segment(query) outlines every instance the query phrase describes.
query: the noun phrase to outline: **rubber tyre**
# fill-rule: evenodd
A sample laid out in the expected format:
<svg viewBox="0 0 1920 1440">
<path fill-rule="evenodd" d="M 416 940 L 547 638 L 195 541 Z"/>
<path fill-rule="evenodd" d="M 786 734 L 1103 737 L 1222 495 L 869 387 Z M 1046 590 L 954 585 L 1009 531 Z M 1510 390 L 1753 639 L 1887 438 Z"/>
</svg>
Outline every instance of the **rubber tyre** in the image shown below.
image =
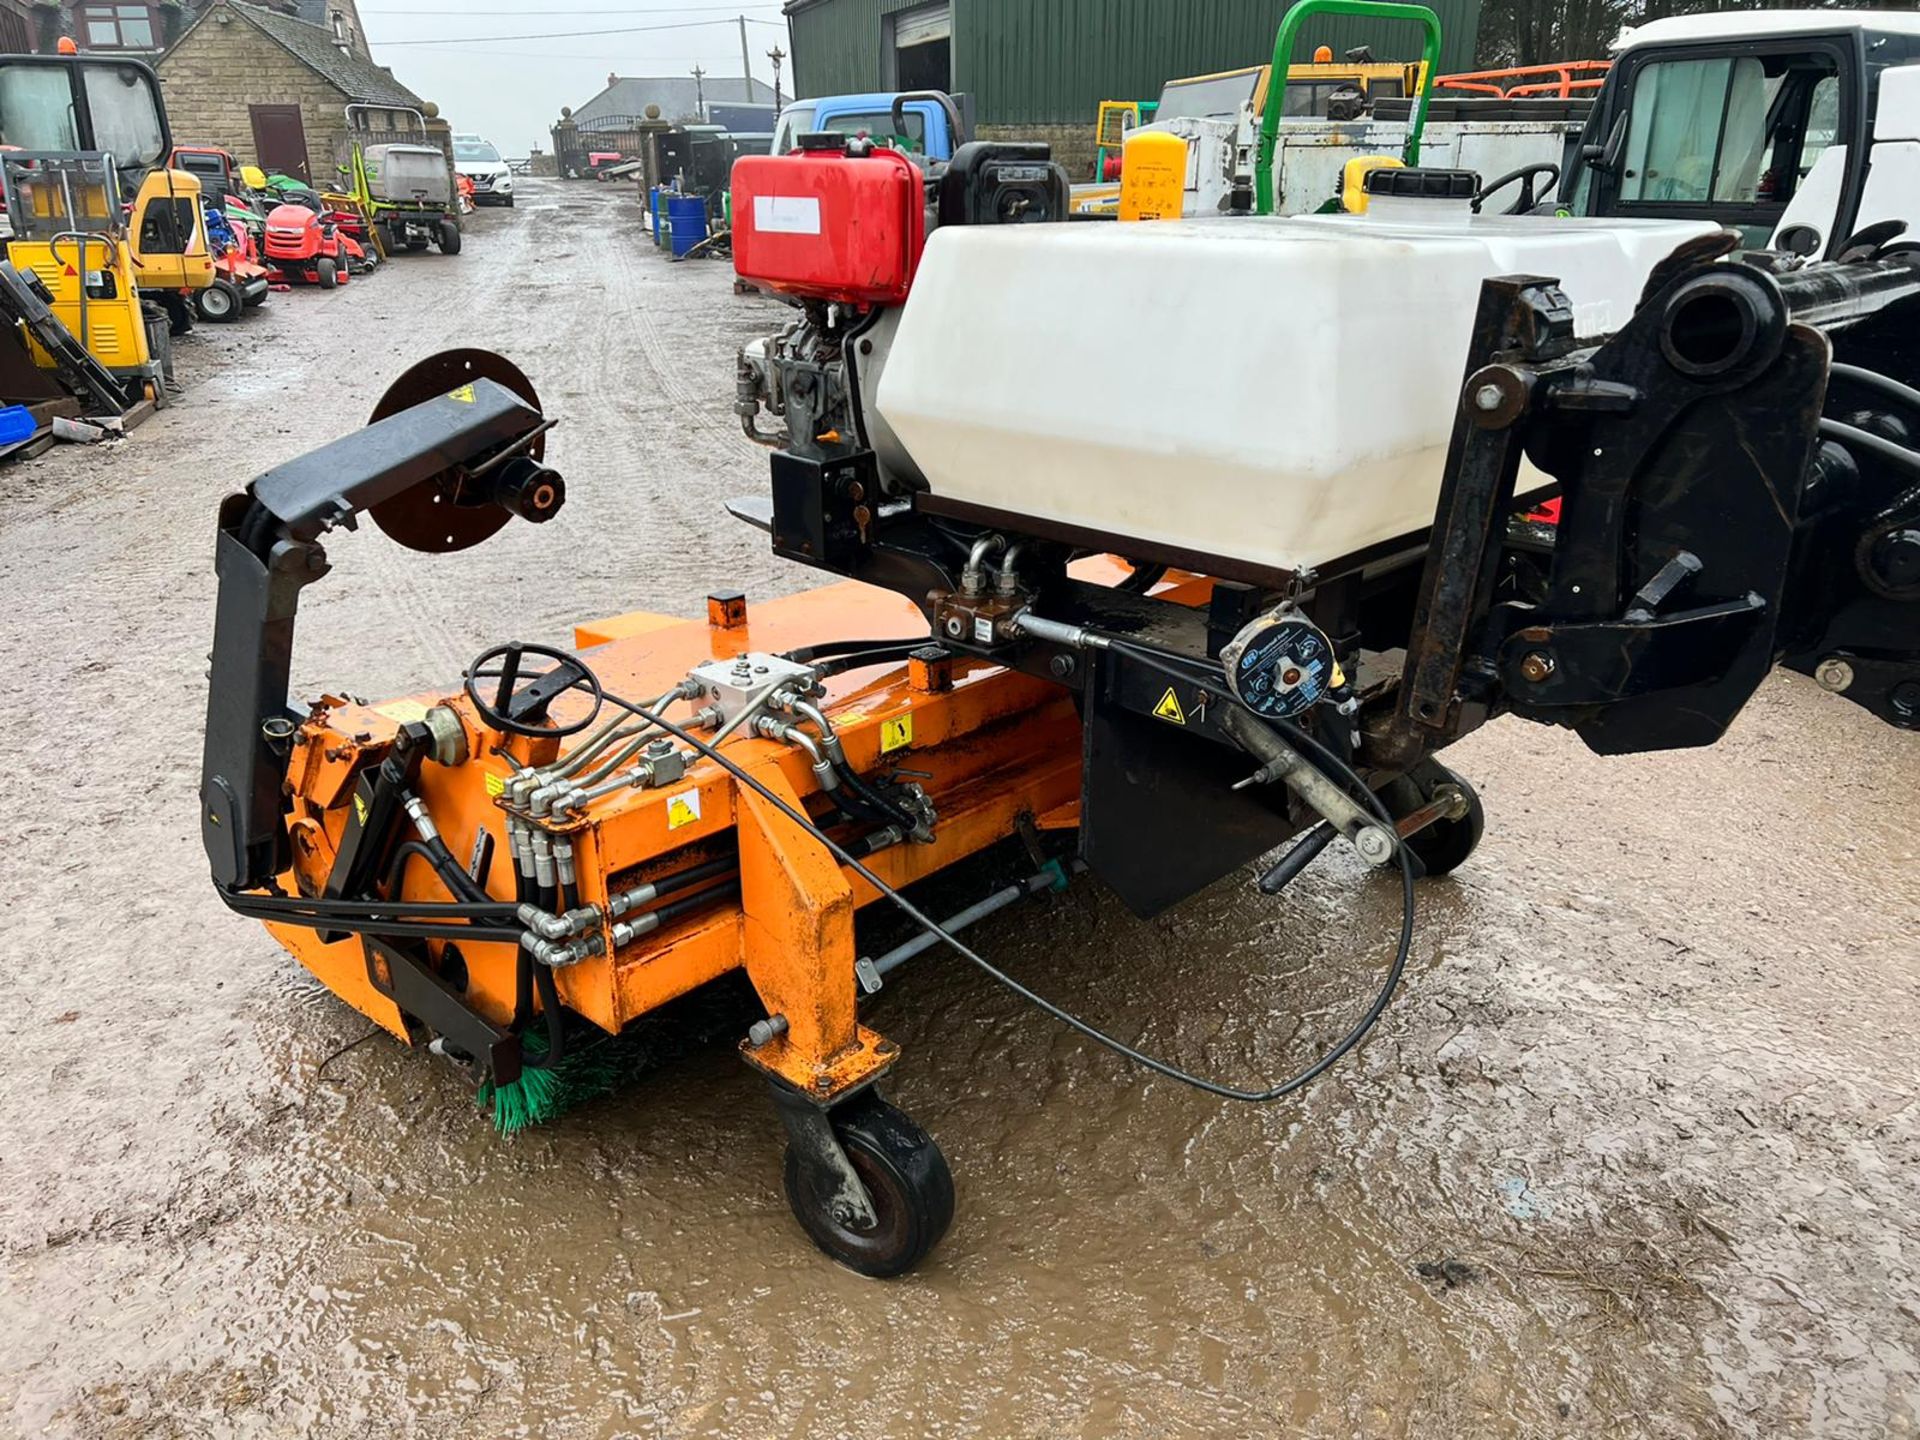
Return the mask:
<svg viewBox="0 0 1920 1440">
<path fill-rule="evenodd" d="M 1445 783 L 1458 786 L 1468 800 L 1468 813 L 1459 819 L 1442 819 L 1404 842 L 1422 862 L 1428 877 L 1443 876 L 1456 869 L 1470 857 L 1484 835 L 1485 815 L 1480 797 L 1468 781 L 1430 757 L 1384 787 L 1377 793 L 1396 821 L 1429 803 L 1437 787 Z"/>
<path fill-rule="evenodd" d="M 505 208 L 513 208 L 515 204 L 515 200 L 513 196 L 509 195 L 504 201 Z"/>
<path fill-rule="evenodd" d="M 336 262 L 331 257 L 321 256 L 316 261 L 316 273 L 318 286 L 323 289 L 335 288 L 339 282 Z"/>
<path fill-rule="evenodd" d="M 869 1278 L 894 1278 L 918 1266 L 945 1234 L 954 1213 L 954 1188 L 949 1164 L 931 1136 L 902 1112 L 876 1096 L 865 1096 L 834 1112 L 831 1120 L 842 1145 L 871 1197 L 878 1217 L 872 1231 L 856 1231 L 840 1223 L 807 1190 L 796 1151 L 789 1145 L 785 1163 L 785 1193 L 795 1216 L 817 1247 L 837 1262 Z"/>
<path fill-rule="evenodd" d="M 213 284 L 195 293 L 194 307 L 199 318 L 210 323 L 232 323 L 238 320 L 245 307 L 244 297 L 238 287 L 225 280 L 215 280 Z"/>
<path fill-rule="evenodd" d="M 437 245 L 441 253 L 450 256 L 460 254 L 462 242 L 461 232 L 456 224 L 449 220 L 444 220 L 439 224 Z"/>
</svg>

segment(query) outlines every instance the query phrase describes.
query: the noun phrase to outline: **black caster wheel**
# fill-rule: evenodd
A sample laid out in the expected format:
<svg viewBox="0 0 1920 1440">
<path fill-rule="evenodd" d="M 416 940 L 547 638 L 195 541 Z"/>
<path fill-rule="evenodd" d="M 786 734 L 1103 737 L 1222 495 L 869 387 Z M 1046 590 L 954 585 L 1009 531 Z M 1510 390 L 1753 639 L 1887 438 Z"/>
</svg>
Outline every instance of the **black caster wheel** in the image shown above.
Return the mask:
<svg viewBox="0 0 1920 1440">
<path fill-rule="evenodd" d="M 1442 786 L 1456 786 L 1466 802 L 1466 812 L 1457 818 L 1442 818 L 1405 840 L 1430 877 L 1445 875 L 1464 863 L 1476 848 L 1484 833 L 1485 819 L 1482 803 L 1476 791 L 1465 779 L 1432 758 L 1424 760 L 1377 792 L 1390 813 L 1398 820 L 1432 802 Z"/>
<path fill-rule="evenodd" d="M 856 1098 L 830 1114 L 834 1131 L 871 1199 L 877 1219 L 870 1227 L 860 1228 L 836 1217 L 826 1188 L 812 1178 L 793 1145 L 787 1147 L 784 1188 L 794 1214 L 815 1244 L 833 1259 L 864 1276 L 891 1278 L 913 1269 L 939 1242 L 951 1222 L 954 1206 L 953 1179 L 945 1157 L 930 1135 L 901 1111 L 872 1094 Z"/>
</svg>

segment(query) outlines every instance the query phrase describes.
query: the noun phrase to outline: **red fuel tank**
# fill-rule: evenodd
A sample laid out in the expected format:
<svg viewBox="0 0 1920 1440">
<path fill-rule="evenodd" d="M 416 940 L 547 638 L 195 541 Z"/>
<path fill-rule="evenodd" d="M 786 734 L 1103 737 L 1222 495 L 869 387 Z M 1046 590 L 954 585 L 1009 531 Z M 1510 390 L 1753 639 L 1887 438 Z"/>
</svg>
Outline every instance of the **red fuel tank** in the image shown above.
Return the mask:
<svg viewBox="0 0 1920 1440">
<path fill-rule="evenodd" d="M 787 295 L 857 304 L 898 304 L 905 300 L 925 239 L 925 203 L 921 172 L 902 152 L 877 146 L 865 155 L 847 155 L 843 149 L 804 150 L 785 156 L 745 156 L 736 161 L 731 172 L 733 257 L 737 274 L 753 283 Z"/>
</svg>

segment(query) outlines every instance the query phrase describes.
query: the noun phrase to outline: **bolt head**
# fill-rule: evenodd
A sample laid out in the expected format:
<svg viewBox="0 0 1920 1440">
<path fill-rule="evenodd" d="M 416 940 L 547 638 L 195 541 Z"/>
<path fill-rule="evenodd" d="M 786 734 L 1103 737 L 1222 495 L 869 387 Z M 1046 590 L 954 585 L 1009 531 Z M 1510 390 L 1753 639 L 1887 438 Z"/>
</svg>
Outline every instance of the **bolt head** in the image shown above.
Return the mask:
<svg viewBox="0 0 1920 1440">
<path fill-rule="evenodd" d="M 1543 683 L 1555 673 L 1556 663 L 1552 655 L 1543 651 L 1534 651 L 1527 654 L 1521 661 L 1520 671 L 1524 679 L 1533 684 Z"/>
<path fill-rule="evenodd" d="M 1073 656 L 1063 653 L 1059 653 L 1050 658 L 1049 665 L 1049 671 L 1056 678 L 1064 680 L 1072 676 L 1077 667 Z"/>
<path fill-rule="evenodd" d="M 1374 865 L 1382 865 L 1392 858 L 1394 851 L 1393 839 L 1377 826 L 1366 826 L 1356 832 L 1352 842 L 1356 851 L 1365 862 Z"/>
<path fill-rule="evenodd" d="M 1854 681 L 1854 672 L 1850 663 L 1843 659 L 1835 657 L 1824 660 L 1816 667 L 1814 678 L 1821 687 L 1833 693 L 1844 693 Z"/>
<path fill-rule="evenodd" d="M 1474 407 L 1480 411 L 1490 413 L 1499 410 L 1504 400 L 1504 394 L 1499 386 L 1492 384 L 1484 384 L 1476 389 L 1473 398 Z"/>
</svg>

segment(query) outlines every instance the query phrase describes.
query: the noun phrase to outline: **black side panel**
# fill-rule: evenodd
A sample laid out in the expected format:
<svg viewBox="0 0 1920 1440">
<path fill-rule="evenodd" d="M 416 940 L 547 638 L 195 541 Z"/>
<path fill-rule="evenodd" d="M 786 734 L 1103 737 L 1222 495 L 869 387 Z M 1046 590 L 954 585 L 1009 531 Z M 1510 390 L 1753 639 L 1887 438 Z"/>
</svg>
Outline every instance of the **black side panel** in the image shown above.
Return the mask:
<svg viewBox="0 0 1920 1440">
<path fill-rule="evenodd" d="M 1236 792 L 1229 787 L 1252 772 L 1257 763 L 1238 751 L 1211 744 L 1172 721 L 1132 713 L 1106 697 L 1106 686 L 1098 676 L 1086 691 L 1080 848 L 1087 865 L 1143 919 L 1162 912 L 1281 843 L 1298 827 L 1272 805 L 1285 793 L 1279 786 Z"/>
</svg>

